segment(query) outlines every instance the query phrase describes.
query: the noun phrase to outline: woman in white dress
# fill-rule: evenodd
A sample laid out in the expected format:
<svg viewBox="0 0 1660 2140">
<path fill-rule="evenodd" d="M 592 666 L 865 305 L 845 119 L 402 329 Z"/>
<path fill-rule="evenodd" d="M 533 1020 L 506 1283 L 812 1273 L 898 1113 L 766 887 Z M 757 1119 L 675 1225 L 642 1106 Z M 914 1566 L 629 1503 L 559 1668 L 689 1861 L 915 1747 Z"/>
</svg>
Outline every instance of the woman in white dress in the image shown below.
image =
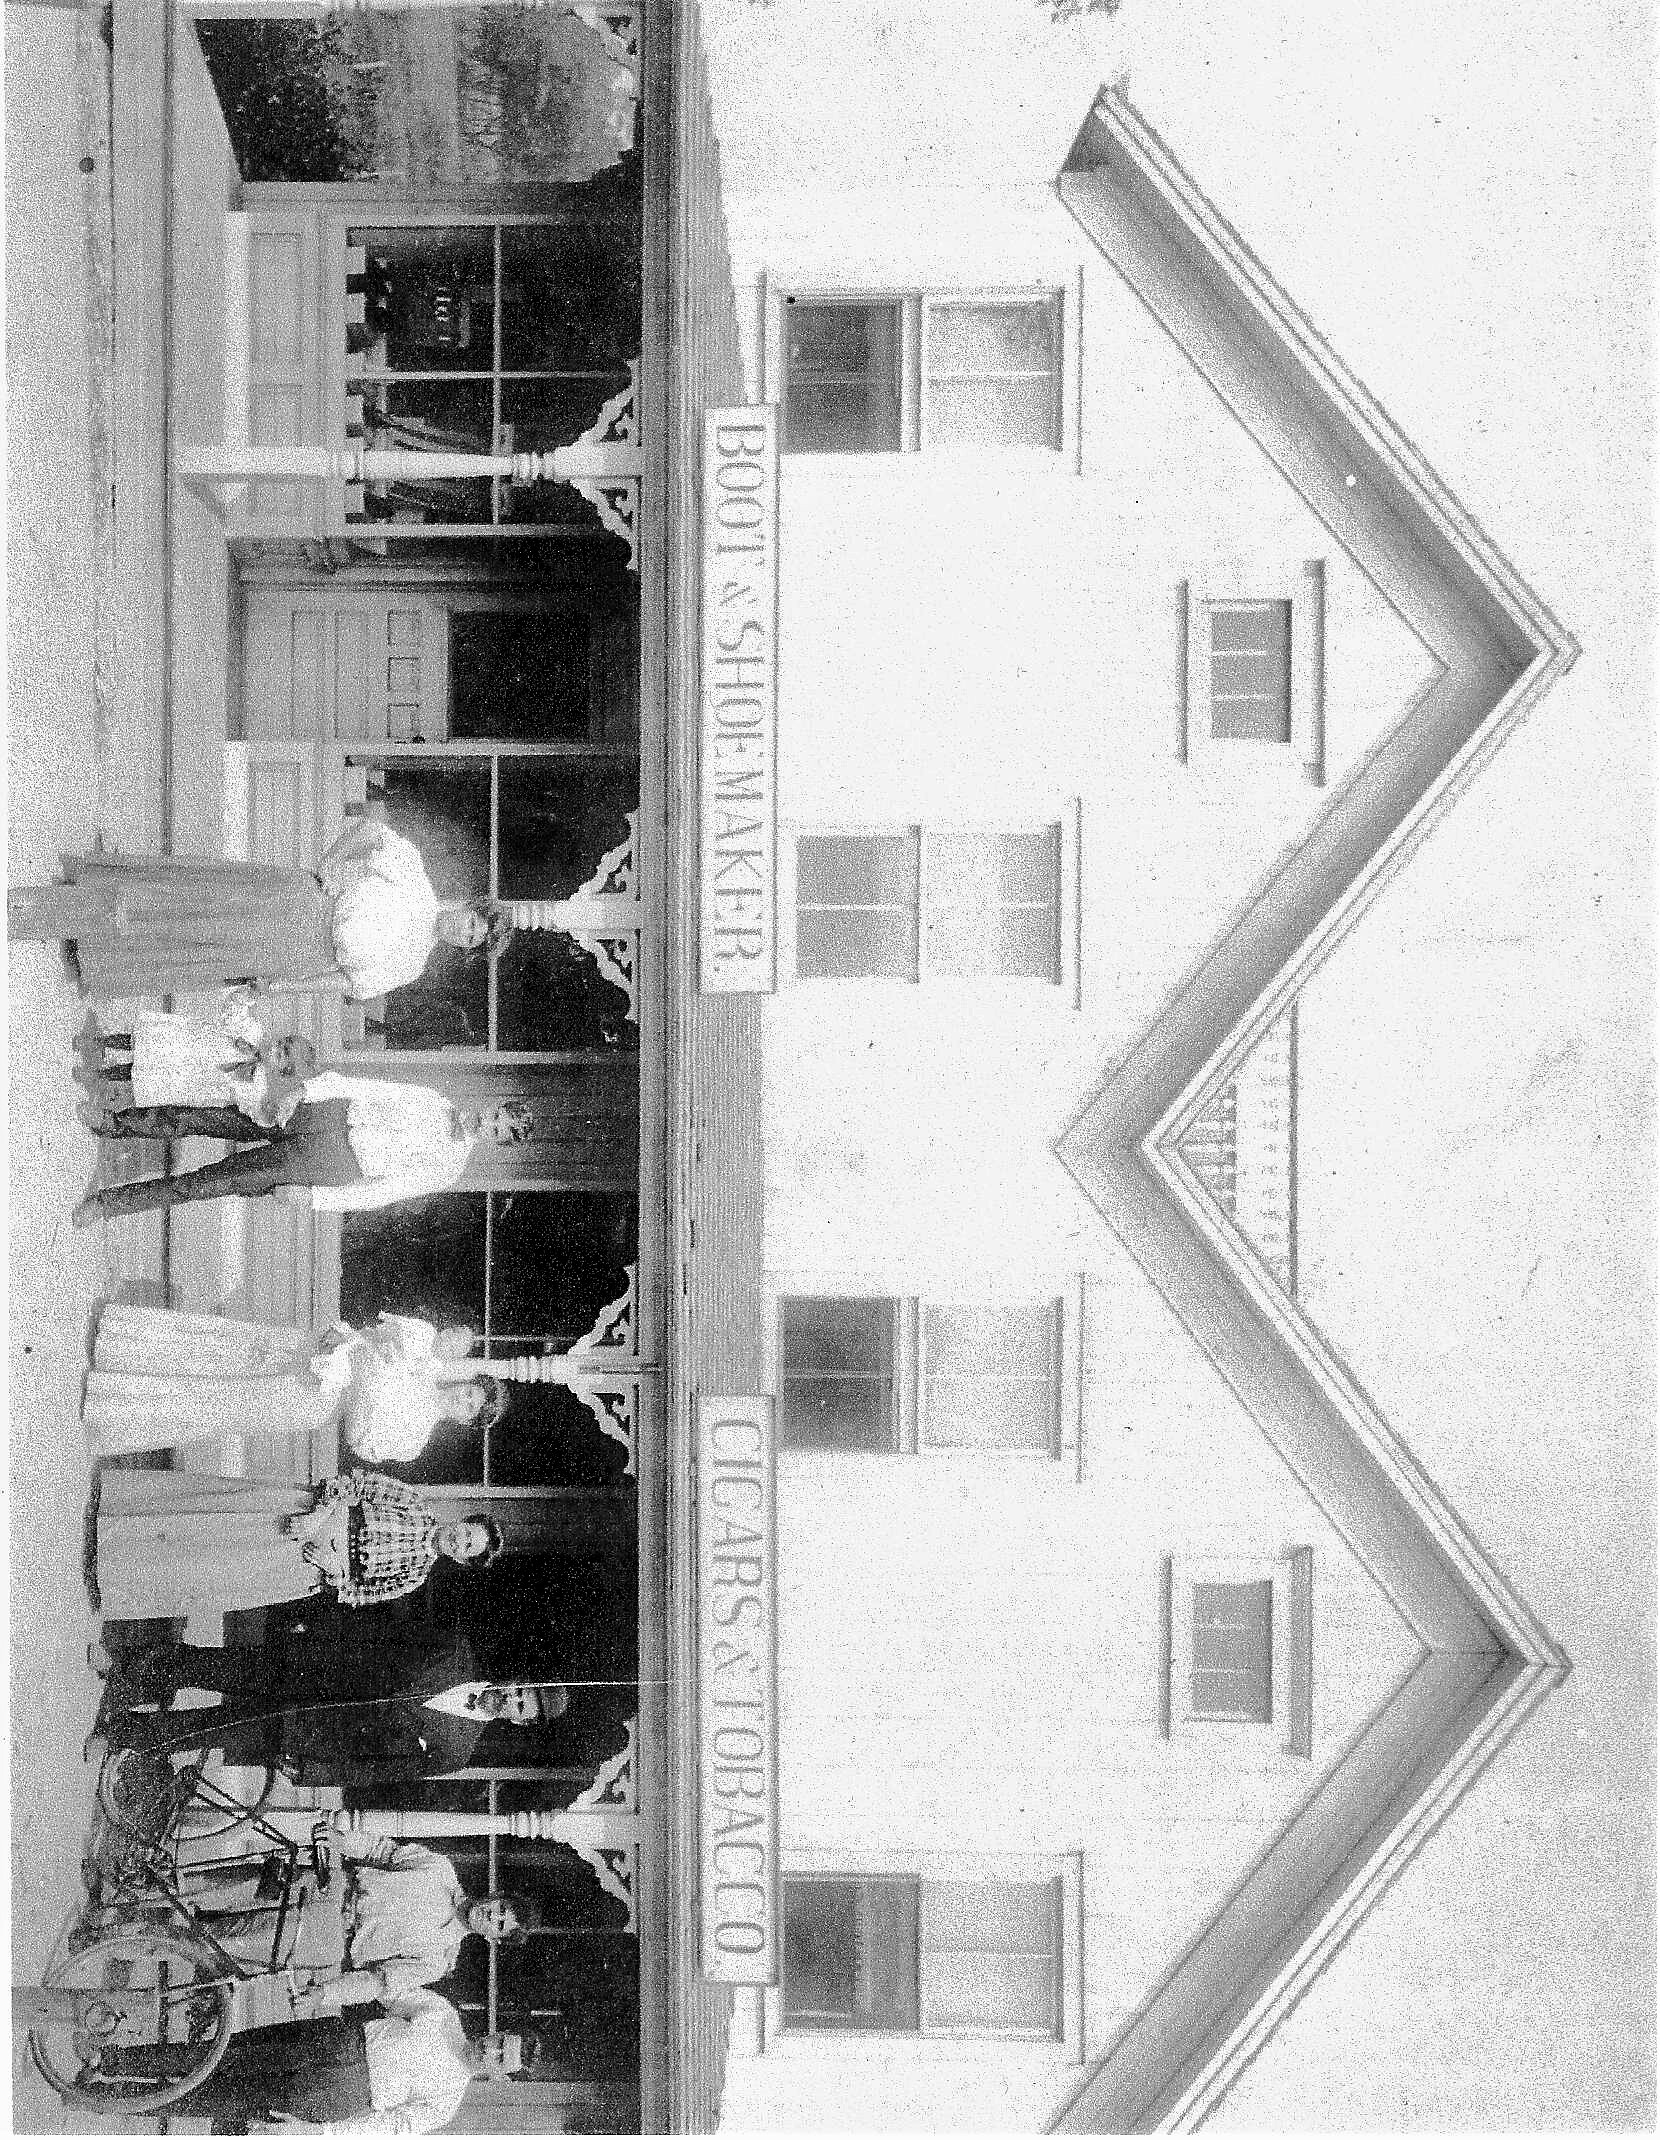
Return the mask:
<svg viewBox="0 0 1660 2140">
<path fill-rule="evenodd" d="M 441 1330 L 422 1318 L 388 1314 L 362 1332 L 341 1325 L 326 1334 L 154 1307 L 111 1303 L 101 1313 L 83 1404 L 83 1419 L 95 1457 L 127 1455 L 253 1432 L 315 1433 L 334 1424 L 348 1448 L 369 1462 L 412 1461 L 441 1423 L 489 1425 L 506 1406 L 503 1386 L 469 1360 L 474 1334 L 460 1326 Z"/>
<path fill-rule="evenodd" d="M 500 951 L 512 930 L 511 914 L 493 902 L 443 903 L 437 897 L 417 847 L 383 820 L 364 817 L 354 820 L 312 870 L 226 860 L 93 854 L 73 859 L 68 884 L 8 889 L 8 939 L 69 941 L 84 992 L 97 999 L 157 996 L 247 982 L 285 993 L 324 991 L 367 1001 L 418 980 L 438 942 L 465 950 Z"/>
</svg>

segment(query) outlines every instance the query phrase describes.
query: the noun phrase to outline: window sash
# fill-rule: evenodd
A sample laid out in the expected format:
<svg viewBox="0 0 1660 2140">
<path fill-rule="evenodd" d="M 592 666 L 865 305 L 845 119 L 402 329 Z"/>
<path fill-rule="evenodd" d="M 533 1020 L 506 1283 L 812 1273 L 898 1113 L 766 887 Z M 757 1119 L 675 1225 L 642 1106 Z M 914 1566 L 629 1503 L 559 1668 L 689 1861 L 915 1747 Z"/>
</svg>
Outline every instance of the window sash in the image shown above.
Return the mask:
<svg viewBox="0 0 1660 2140">
<path fill-rule="evenodd" d="M 796 841 L 795 978 L 919 980 L 926 977 L 1026 979 L 1059 986 L 1063 978 L 1063 834 L 1058 823 L 1038 828 L 934 829 L 914 827 L 898 832 L 801 834 Z"/>
<path fill-rule="evenodd" d="M 1217 740 L 1291 742 L 1291 665 L 1292 603 L 1285 600 L 1234 600 L 1209 603 L 1211 735 Z"/>
<path fill-rule="evenodd" d="M 785 1958 L 782 2006 L 786 2027 L 816 2032 L 868 2031 L 929 2036 L 1053 2040 L 1061 2036 L 1061 1882 L 787 1875 L 785 1881 Z M 811 1980 L 802 1958 L 818 1966 Z"/>
<path fill-rule="evenodd" d="M 941 445 L 1058 451 L 1062 448 L 1065 359 L 1061 296 L 1052 292 L 920 293 L 891 297 L 785 296 L 779 312 L 780 386 L 786 452 L 845 454 L 897 453 Z M 803 347 L 803 326 L 816 327 L 836 313 L 867 322 L 868 348 L 863 362 L 836 349 L 834 334 L 825 334 L 822 348 Z M 885 333 L 868 331 L 880 319 Z"/>
<path fill-rule="evenodd" d="M 1197 1582 L 1192 1589 L 1193 1641 L 1191 1700 L 1194 1715 L 1208 1719 L 1271 1724 L 1273 1717 L 1273 1608 L 1271 1579 L 1239 1583 Z"/>
<path fill-rule="evenodd" d="M 777 1318 L 778 1431 L 781 1447 L 849 1453 L 978 1453 L 1053 1458 L 1059 1455 L 1063 1390 L 1063 1307 L 1059 1299 L 1010 1303 L 930 1304 L 909 1296 L 793 1294 L 779 1298 Z"/>
</svg>

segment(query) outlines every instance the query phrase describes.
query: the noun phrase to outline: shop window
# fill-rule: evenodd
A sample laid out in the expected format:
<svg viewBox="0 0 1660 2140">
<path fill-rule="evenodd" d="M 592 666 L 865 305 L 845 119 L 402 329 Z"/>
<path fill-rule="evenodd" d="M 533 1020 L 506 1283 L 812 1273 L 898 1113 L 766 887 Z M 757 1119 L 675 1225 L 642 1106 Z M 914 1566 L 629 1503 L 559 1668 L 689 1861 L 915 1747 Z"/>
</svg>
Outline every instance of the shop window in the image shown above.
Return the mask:
<svg viewBox="0 0 1660 2140">
<path fill-rule="evenodd" d="M 1076 987 L 1075 814 L 1060 823 L 1020 829 L 910 827 L 902 830 L 799 834 L 794 841 L 794 970 L 796 979 L 1019 979 Z"/>
<path fill-rule="evenodd" d="M 1004 1454 L 1076 1461 L 1080 1396 L 1078 1371 L 1081 1286 L 1063 1297 L 1023 1302 L 932 1303 L 906 1297 L 787 1294 L 778 1299 L 776 1378 L 779 1441 L 782 1447 L 847 1453 Z"/>
<path fill-rule="evenodd" d="M 790 1876 L 784 1883 L 783 2025 L 788 2031 L 868 2031 L 948 2037 L 1057 2039 L 1063 2032 L 1062 1995 L 1061 1880 Z"/>
<path fill-rule="evenodd" d="M 454 1193 L 342 1216 L 340 1314 L 357 1327 L 388 1311 L 421 1315 L 438 1324 L 463 1324 L 475 1331 L 481 1369 L 493 1354 L 562 1353 L 590 1333 L 602 1311 L 626 1295 L 637 1254 L 637 1204 L 634 1197 L 531 1190 Z M 557 1386 L 514 1386 L 503 1418 L 482 1431 L 475 1425 L 441 1426 L 413 1463 L 388 1467 L 418 1483 L 514 1487 L 613 1484 L 622 1472 L 627 1450 L 601 1432 L 577 1395 Z"/>
<path fill-rule="evenodd" d="M 784 408 L 784 450 L 797 453 L 874 454 L 952 447 L 1059 451 L 1063 444 L 1064 359 L 1062 295 L 1051 293 L 919 294 L 878 298 L 781 295 L 769 324 L 769 374 L 776 348 L 778 379 L 768 381 Z"/>
<path fill-rule="evenodd" d="M 640 286 L 637 243 L 613 227 L 528 220 L 350 227 L 343 236 L 345 435 L 373 447 L 468 453 L 547 451 L 574 441 L 592 425 L 603 404 L 628 386 L 628 364 L 640 347 Z M 352 495 L 348 517 L 400 531 L 512 528 L 591 520 L 591 509 L 567 483 L 516 485 L 503 477 L 456 482 L 402 478 L 371 483 Z"/>
<path fill-rule="evenodd" d="M 637 765 L 630 759 L 485 750 L 446 755 L 348 759 L 345 772 L 346 805 L 383 817 L 418 846 L 440 899 L 568 899 L 583 889 L 607 856 L 627 846 L 639 792 Z M 515 1055 L 569 1051 L 632 1053 L 638 1046 L 638 1027 L 628 1018 L 628 995 L 601 963 L 561 931 L 517 931 L 500 957 L 470 956 L 440 944 L 417 982 L 345 1012 L 347 1046 L 421 1052 L 462 1050 Z"/>
</svg>

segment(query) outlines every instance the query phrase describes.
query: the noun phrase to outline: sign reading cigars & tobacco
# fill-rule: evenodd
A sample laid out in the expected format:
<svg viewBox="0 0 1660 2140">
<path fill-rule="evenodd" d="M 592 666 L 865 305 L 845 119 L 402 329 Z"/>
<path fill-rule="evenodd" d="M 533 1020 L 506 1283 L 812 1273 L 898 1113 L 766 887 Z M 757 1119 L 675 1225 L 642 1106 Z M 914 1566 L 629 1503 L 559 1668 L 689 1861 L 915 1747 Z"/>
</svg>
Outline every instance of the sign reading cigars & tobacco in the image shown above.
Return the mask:
<svg viewBox="0 0 1660 2140">
<path fill-rule="evenodd" d="M 776 973 L 776 729 L 778 577 L 778 467 L 776 410 L 768 404 L 705 412 L 701 534 L 700 839 L 699 945 L 701 989 L 706 993 L 771 993 Z"/>
<path fill-rule="evenodd" d="M 772 1398 L 701 1396 L 698 1401 L 696 1522 L 699 1790 L 699 1877 L 702 1970 L 707 1977 L 729 1983 L 773 1985 L 778 1979 L 777 1718 L 774 1419 Z"/>
</svg>

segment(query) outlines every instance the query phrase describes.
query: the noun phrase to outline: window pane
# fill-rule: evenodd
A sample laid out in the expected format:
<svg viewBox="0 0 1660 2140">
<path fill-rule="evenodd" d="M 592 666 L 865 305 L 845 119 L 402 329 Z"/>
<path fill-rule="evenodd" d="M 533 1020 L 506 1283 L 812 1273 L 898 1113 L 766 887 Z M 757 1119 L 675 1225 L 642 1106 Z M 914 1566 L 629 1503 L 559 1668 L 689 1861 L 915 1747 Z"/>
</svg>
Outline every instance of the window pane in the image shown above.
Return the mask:
<svg viewBox="0 0 1660 2140">
<path fill-rule="evenodd" d="M 1053 1960 L 1049 1957 L 992 1953 L 956 1953 L 925 1958 L 922 1975 L 922 2026 L 926 2032 L 1051 2037 L 1057 2033 Z"/>
<path fill-rule="evenodd" d="M 917 978 L 916 911 L 919 843 L 914 832 L 891 835 L 810 837 L 797 843 L 797 972 L 800 977 L 882 977 Z"/>
<path fill-rule="evenodd" d="M 987 1306 L 927 1307 L 923 1319 L 923 1397 L 918 1436 L 928 1447 L 1053 1452 L 1056 1441 L 1058 1394 L 1058 1317 L 1053 1303 L 1002 1309 Z"/>
<path fill-rule="evenodd" d="M 966 976 L 998 974 L 1059 981 L 1059 829 L 1030 833 L 929 833 L 927 845 L 927 969 L 932 973 Z"/>
<path fill-rule="evenodd" d="M 387 1311 L 422 1315 L 438 1324 L 463 1323 L 481 1333 L 484 1327 L 486 1198 L 475 1192 L 453 1192 L 381 1208 L 344 1213 L 341 1222 L 341 1317 L 359 1327 Z"/>
<path fill-rule="evenodd" d="M 502 362 L 507 371 L 548 371 L 621 368 L 640 353 L 641 299 L 639 223 L 637 216 L 606 221 L 507 227 L 502 231 L 503 303 Z"/>
<path fill-rule="evenodd" d="M 487 453 L 493 444 L 492 390 L 488 381 L 426 379 L 364 385 L 362 392 L 361 421 L 355 430 L 367 448 L 424 452 Z M 364 487 L 362 515 L 367 519 L 439 524 L 488 523 L 492 516 L 492 487 L 489 479 L 444 480 L 407 477 L 370 480 Z"/>
<path fill-rule="evenodd" d="M 851 452 L 898 451 L 901 444 L 900 369 L 900 309 L 897 304 L 814 303 L 791 300 L 785 305 L 785 450 Z"/>
<path fill-rule="evenodd" d="M 930 378 L 925 401 L 925 442 L 931 445 L 975 445 L 1056 449 L 1061 444 L 1056 383 L 1052 378 L 970 380 Z"/>
<path fill-rule="evenodd" d="M 907 906 L 915 900 L 918 838 L 911 832 L 888 835 L 813 836 L 799 840 L 797 853 L 798 897 L 804 905 L 874 905 Z"/>
<path fill-rule="evenodd" d="M 517 931 L 497 963 L 497 1043 L 508 1051 L 569 1050 L 614 1053 L 637 1053 L 640 1029 L 628 1019 L 628 993 L 587 950 L 562 933 Z"/>
<path fill-rule="evenodd" d="M 450 734 L 458 738 L 586 740 L 591 730 L 592 623 L 586 617 L 476 610 L 450 613 Z"/>
<path fill-rule="evenodd" d="M 528 1349 L 547 1339 L 560 1351 L 587 1334 L 602 1309 L 625 1293 L 628 1264 L 636 1259 L 636 1199 L 596 1193 L 517 1191 L 492 1195 L 493 1240 L 489 1329 L 493 1344 Z"/>
<path fill-rule="evenodd" d="M 1237 1584 L 1197 1583 L 1193 1591 L 1193 1710 L 1200 1716 L 1267 1723 L 1272 1721 L 1272 1582 L 1267 1580 Z"/>
<path fill-rule="evenodd" d="M 1058 2028 L 1058 1882 L 963 1882 L 931 1880 L 923 1884 L 921 1915 L 921 1971 L 923 2026 L 927 2030 L 1054 2035 Z"/>
<path fill-rule="evenodd" d="M 403 372 L 466 371 L 489 373 L 493 365 L 494 319 L 494 234 L 489 226 L 357 230 L 348 232 L 348 245 L 365 249 L 364 275 L 348 278 L 348 289 L 363 292 L 365 322 L 348 330 L 350 346 L 360 368 Z"/>
<path fill-rule="evenodd" d="M 891 1300 L 797 1296 L 780 1301 L 780 1366 L 779 1433 L 783 1446 L 889 1451 L 895 1447 L 894 1363 L 896 1307 Z"/>
<path fill-rule="evenodd" d="M 638 808 L 638 769 L 629 762 L 503 756 L 500 761 L 498 892 L 504 898 L 569 898 L 592 880 L 600 863 L 629 839 L 629 814 Z"/>
<path fill-rule="evenodd" d="M 1291 734 L 1290 679 L 1291 604 L 1287 601 L 1211 604 L 1211 725 L 1214 738 L 1289 742 Z"/>
<path fill-rule="evenodd" d="M 931 378 L 950 373 L 975 375 L 1034 373 L 1049 376 L 1058 370 L 1055 305 L 1047 299 L 1016 303 L 973 304 L 935 301 L 929 305 L 927 359 Z"/>
<path fill-rule="evenodd" d="M 786 2024 L 804 2028 L 915 2031 L 918 2020 L 917 1977 L 917 1884 L 913 1881 L 788 1877 L 784 1884 L 783 1999 Z"/>
</svg>

